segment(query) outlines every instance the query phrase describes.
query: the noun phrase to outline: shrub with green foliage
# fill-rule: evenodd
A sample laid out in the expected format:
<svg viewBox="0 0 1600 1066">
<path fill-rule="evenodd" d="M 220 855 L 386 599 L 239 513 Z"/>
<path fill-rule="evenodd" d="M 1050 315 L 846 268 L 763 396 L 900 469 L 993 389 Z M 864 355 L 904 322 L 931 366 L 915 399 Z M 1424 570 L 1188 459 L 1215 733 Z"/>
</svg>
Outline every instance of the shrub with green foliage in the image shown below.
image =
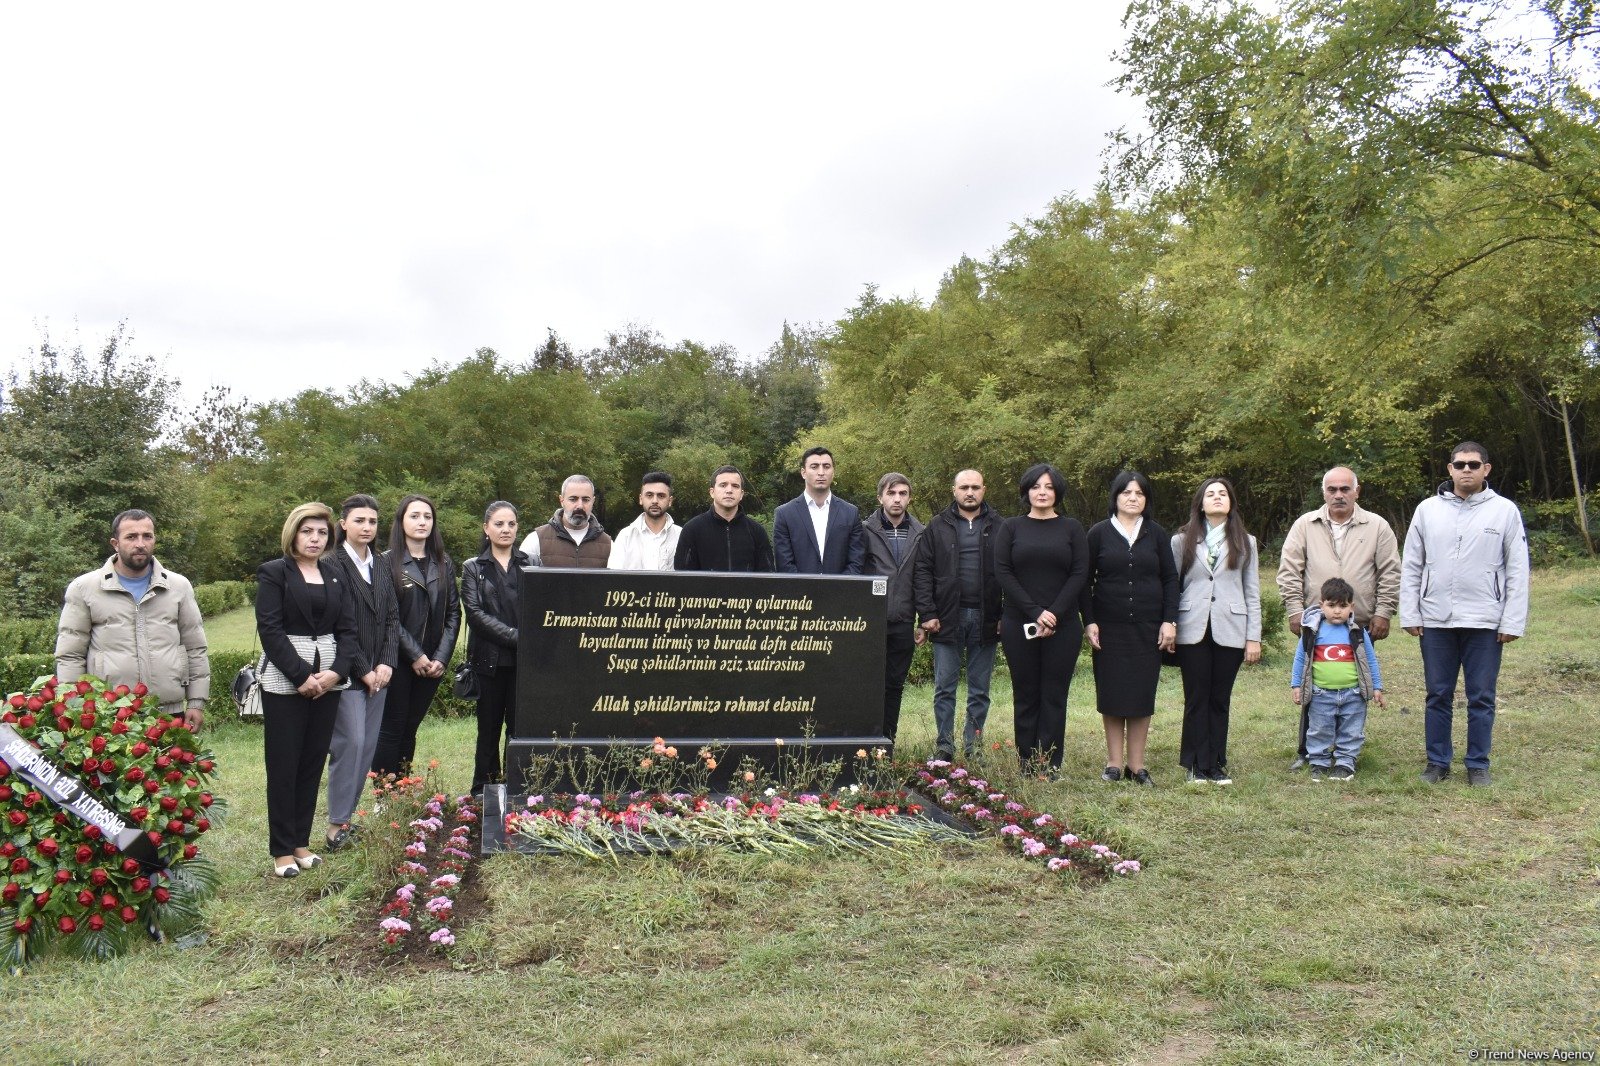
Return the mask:
<svg viewBox="0 0 1600 1066">
<path fill-rule="evenodd" d="M 203 618 L 207 618 L 242 607 L 254 605 L 256 587 L 253 582 L 241 581 L 217 581 L 195 586 L 195 597 Z"/>
<path fill-rule="evenodd" d="M 57 621 L 53 618 L 16 618 L 0 620 L 0 656 L 23 655 L 53 655 L 57 631 Z"/>
</svg>

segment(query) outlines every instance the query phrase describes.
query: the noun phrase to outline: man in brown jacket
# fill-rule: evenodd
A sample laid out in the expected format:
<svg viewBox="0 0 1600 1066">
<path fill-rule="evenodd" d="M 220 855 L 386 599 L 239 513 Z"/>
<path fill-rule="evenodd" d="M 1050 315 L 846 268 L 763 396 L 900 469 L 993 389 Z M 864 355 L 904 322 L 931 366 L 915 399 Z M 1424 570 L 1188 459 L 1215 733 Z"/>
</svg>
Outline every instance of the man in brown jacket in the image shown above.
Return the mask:
<svg viewBox="0 0 1600 1066">
<path fill-rule="evenodd" d="M 159 700 L 163 714 L 181 714 L 191 730 L 200 728 L 210 683 L 207 643 L 192 584 L 184 577 L 165 569 L 154 557 L 155 531 L 152 517 L 142 510 L 127 510 L 112 521 L 112 555 L 101 569 L 77 577 L 66 590 L 55 652 L 57 677 L 69 682 L 89 673 L 114 685 L 143 683 Z"/>
<path fill-rule="evenodd" d="M 613 541 L 594 514 L 595 488 L 591 478 L 575 473 L 564 480 L 561 492 L 560 508 L 549 522 L 538 527 L 524 538 L 520 548 L 533 565 L 556 568 L 607 568 Z"/>
<path fill-rule="evenodd" d="M 1316 605 L 1316 592 L 1328 578 L 1340 577 L 1354 589 L 1354 621 L 1376 641 L 1387 637 L 1392 617 L 1398 609 L 1401 568 L 1396 535 L 1386 521 L 1358 506 L 1359 482 L 1353 470 L 1343 466 L 1330 469 L 1321 480 L 1325 506 L 1297 518 L 1283 544 L 1277 579 L 1291 633 L 1300 635 L 1305 607 Z M 1302 713 L 1299 754 L 1290 769 L 1300 769 L 1305 763 L 1305 717 Z"/>
</svg>

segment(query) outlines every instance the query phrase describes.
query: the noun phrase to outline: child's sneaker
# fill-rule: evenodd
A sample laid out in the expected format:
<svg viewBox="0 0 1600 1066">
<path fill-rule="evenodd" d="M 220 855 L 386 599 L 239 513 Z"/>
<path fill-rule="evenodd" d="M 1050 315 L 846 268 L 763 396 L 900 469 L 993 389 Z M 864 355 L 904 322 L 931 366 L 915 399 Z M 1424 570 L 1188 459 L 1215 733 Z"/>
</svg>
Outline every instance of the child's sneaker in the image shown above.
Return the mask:
<svg viewBox="0 0 1600 1066">
<path fill-rule="evenodd" d="M 1331 774 L 1331 768 L 1325 765 L 1312 764 L 1311 769 L 1311 781 L 1318 782 L 1325 780 Z"/>
<path fill-rule="evenodd" d="M 1340 765 L 1333 767 L 1328 776 L 1330 780 L 1339 781 L 1348 781 L 1353 780 L 1355 773 L 1353 768 Z"/>
</svg>

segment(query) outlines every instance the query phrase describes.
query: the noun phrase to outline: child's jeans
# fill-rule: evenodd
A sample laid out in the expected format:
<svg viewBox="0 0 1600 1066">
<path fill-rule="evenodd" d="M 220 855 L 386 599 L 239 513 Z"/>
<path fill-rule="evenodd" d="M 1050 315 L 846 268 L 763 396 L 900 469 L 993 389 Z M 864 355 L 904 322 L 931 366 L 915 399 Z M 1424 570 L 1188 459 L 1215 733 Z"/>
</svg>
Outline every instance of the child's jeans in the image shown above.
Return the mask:
<svg viewBox="0 0 1600 1066">
<path fill-rule="evenodd" d="M 1308 713 L 1306 744 L 1308 761 L 1315 766 L 1339 765 L 1353 770 L 1363 742 L 1367 705 L 1358 687 L 1334 690 L 1313 687 Z"/>
</svg>

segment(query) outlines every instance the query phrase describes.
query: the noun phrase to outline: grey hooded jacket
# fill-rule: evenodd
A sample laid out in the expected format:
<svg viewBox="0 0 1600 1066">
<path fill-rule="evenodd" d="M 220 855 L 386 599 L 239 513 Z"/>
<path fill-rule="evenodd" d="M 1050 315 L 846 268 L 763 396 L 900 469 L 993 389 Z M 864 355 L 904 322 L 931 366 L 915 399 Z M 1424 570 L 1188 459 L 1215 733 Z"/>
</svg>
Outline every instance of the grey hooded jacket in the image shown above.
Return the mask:
<svg viewBox="0 0 1600 1066">
<path fill-rule="evenodd" d="M 1448 481 L 1416 508 L 1404 544 L 1399 616 L 1403 627 L 1487 629 L 1518 637 L 1525 631 L 1529 590 L 1529 555 L 1526 535 L 1519 509 L 1488 486 L 1466 500 L 1457 496 Z"/>
</svg>

